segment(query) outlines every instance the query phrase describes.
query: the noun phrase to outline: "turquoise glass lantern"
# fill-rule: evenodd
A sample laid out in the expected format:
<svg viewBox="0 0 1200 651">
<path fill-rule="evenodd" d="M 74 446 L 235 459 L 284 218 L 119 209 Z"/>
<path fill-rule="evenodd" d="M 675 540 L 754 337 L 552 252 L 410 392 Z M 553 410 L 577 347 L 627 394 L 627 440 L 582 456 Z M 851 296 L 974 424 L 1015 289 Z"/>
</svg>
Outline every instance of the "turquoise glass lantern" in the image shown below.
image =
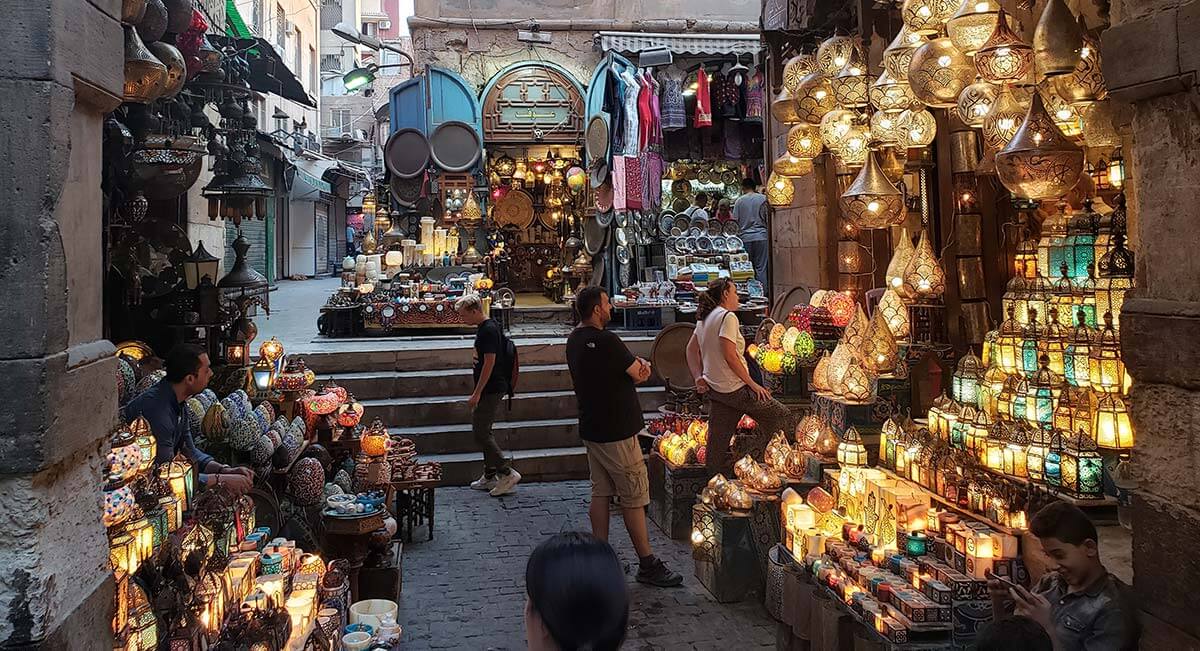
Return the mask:
<svg viewBox="0 0 1200 651">
<path fill-rule="evenodd" d="M 1049 358 L 1044 354 L 1039 359 L 1040 367 L 1028 384 L 1026 396 L 1025 419 L 1029 421 L 1036 426 L 1048 426 L 1053 423 L 1054 411 L 1058 394 L 1061 388 L 1061 378 L 1049 368 Z"/>
<path fill-rule="evenodd" d="M 1044 467 L 1044 482 L 1053 487 L 1061 487 L 1062 483 L 1061 467 L 1062 447 L 1062 436 L 1058 432 L 1054 432 L 1049 448 L 1045 456 Z"/>
<path fill-rule="evenodd" d="M 1024 329 L 1021 346 L 1021 366 L 1020 371 L 1027 376 L 1032 376 L 1038 371 L 1042 330 L 1039 326 L 1039 318 L 1037 309 L 1029 308 L 1029 320 Z"/>
<path fill-rule="evenodd" d="M 1097 331 L 1087 325 L 1085 313 L 1081 307 L 1076 313 L 1076 324 L 1069 336 L 1064 361 L 1064 380 L 1073 386 L 1085 388 L 1090 386 L 1089 356 L 1091 347 L 1097 336 Z"/>
<path fill-rule="evenodd" d="M 1060 475 L 1062 488 L 1071 495 L 1081 498 L 1095 498 L 1103 495 L 1102 474 L 1102 460 L 1097 450 L 1096 442 L 1087 434 L 1081 431 L 1069 438 L 1060 457 Z"/>
<path fill-rule="evenodd" d="M 1038 242 L 1038 275 L 1047 278 L 1055 278 L 1059 275 L 1061 265 L 1065 260 L 1065 239 L 1067 235 L 1067 221 L 1064 211 L 1066 206 L 1065 201 L 1060 207 L 1059 212 L 1050 215 L 1042 222 L 1041 236 Z"/>
<path fill-rule="evenodd" d="M 1096 261 L 1096 245 L 1099 216 L 1092 208 L 1092 200 L 1088 199 L 1084 201 L 1085 212 L 1075 217 L 1068 228 L 1068 235 L 1065 242 L 1067 253 L 1065 261 L 1068 265 L 1068 275 L 1074 279 L 1086 278 L 1089 267 Z"/>
</svg>

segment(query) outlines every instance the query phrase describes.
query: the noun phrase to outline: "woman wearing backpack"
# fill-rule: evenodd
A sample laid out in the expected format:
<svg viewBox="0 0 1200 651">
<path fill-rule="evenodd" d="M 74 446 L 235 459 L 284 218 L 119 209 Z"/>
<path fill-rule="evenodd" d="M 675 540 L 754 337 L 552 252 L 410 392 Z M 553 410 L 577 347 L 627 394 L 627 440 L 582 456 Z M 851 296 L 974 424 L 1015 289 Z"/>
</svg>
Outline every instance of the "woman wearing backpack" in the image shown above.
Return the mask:
<svg viewBox="0 0 1200 651">
<path fill-rule="evenodd" d="M 512 493 L 521 479 L 520 473 L 510 467 L 508 460 L 496 442 L 492 429 L 497 410 L 506 394 L 511 396 L 514 380 L 511 370 L 516 361 L 499 325 L 483 314 L 482 302 L 477 294 L 466 294 L 455 303 L 455 310 L 467 325 L 478 326 L 474 346 L 474 389 L 468 403 L 472 409 L 472 424 L 473 438 L 484 454 L 484 474 L 470 485 L 475 490 L 487 490 L 493 497 Z"/>
</svg>

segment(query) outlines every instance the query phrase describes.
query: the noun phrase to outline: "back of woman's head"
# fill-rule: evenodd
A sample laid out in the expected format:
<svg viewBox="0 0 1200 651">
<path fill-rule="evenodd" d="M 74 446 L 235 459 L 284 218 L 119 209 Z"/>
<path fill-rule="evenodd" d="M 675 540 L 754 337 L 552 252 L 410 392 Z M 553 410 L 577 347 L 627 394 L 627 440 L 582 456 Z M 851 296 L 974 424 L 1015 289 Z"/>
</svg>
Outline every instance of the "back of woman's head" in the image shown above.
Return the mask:
<svg viewBox="0 0 1200 651">
<path fill-rule="evenodd" d="M 610 546 L 587 533 L 567 532 L 558 534 L 541 543 L 531 554 L 526 569 L 526 587 L 531 608 L 559 649 L 563 651 L 605 651 L 618 649 L 624 640 L 628 621 L 629 601 L 625 578 L 618 558 Z"/>
<path fill-rule="evenodd" d="M 697 321 L 702 321 L 714 310 L 721 304 L 723 295 L 732 282 L 729 278 L 720 278 L 709 283 L 708 287 L 698 295 L 697 300 L 698 305 L 697 310 Z"/>
</svg>

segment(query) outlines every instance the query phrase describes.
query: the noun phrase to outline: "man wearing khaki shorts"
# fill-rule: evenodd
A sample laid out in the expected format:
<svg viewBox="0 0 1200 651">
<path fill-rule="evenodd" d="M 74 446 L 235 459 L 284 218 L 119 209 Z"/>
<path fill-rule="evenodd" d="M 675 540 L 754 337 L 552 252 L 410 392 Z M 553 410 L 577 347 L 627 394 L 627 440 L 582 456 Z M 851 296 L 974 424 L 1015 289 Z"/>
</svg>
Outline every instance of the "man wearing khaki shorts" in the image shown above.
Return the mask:
<svg viewBox="0 0 1200 651">
<path fill-rule="evenodd" d="M 645 427 L 635 385 L 650 378 L 650 365 L 646 360 L 633 356 L 621 340 L 605 327 L 611 320 L 611 305 L 603 287 L 585 287 L 577 293 L 575 307 L 581 323 L 567 338 L 566 354 L 579 409 L 580 435 L 586 448 L 592 485 L 592 496 L 589 512 L 593 535 L 602 540 L 608 540 L 610 502 L 614 496 L 622 512 L 625 525 L 639 558 L 638 582 L 664 587 L 679 586 L 683 576 L 669 570 L 651 551 L 644 508 L 650 503 L 647 469 L 636 436 Z"/>
</svg>

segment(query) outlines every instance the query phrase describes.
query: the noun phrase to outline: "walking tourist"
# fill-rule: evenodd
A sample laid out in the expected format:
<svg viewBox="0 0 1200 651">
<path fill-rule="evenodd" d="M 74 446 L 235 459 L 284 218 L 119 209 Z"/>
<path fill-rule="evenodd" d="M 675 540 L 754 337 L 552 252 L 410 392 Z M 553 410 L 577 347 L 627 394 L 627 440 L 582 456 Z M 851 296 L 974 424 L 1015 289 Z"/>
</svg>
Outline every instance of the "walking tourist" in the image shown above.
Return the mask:
<svg viewBox="0 0 1200 651">
<path fill-rule="evenodd" d="M 637 436 L 645 426 L 635 386 L 649 379 L 651 371 L 649 362 L 633 355 L 617 335 L 605 329 L 611 318 L 611 305 L 607 294 L 602 287 L 590 286 L 578 291 L 575 306 L 581 324 L 567 338 L 566 354 L 578 406 L 580 435 L 586 448 L 592 488 L 589 516 L 593 534 L 601 540 L 608 540 L 610 501 L 614 496 L 622 512 L 625 525 L 639 558 L 637 581 L 659 586 L 676 586 L 682 584 L 682 576 L 669 570 L 651 551 L 644 508 L 649 504 L 648 474 Z"/>
<path fill-rule="evenodd" d="M 177 454 L 183 454 L 199 471 L 198 479 L 202 486 L 211 487 L 222 486 L 238 496 L 246 493 L 253 485 L 254 473 L 250 468 L 228 466 L 215 461 L 212 456 L 196 448 L 183 403 L 207 388 L 212 372 L 208 355 L 197 345 L 181 344 L 172 349 L 165 358 L 165 377 L 133 400 L 123 409 L 122 417 L 128 422 L 142 416 L 148 421 L 156 441 L 156 463 L 170 462 Z"/>
<path fill-rule="evenodd" d="M 1000 618 L 1012 610 L 1037 622 L 1052 636 L 1055 651 L 1125 650 L 1137 648 L 1137 608 L 1127 600 L 1127 587 L 1105 569 L 1099 556 L 1097 531 L 1094 525 L 1078 507 L 1057 500 L 1041 509 L 1030 522 L 1029 530 L 1039 541 L 1049 563 L 1048 571 L 1031 590 L 994 576 L 989 582 L 995 615 Z"/>
<path fill-rule="evenodd" d="M 742 415 L 749 415 L 757 421 L 758 432 L 752 441 L 736 441 L 739 449 L 737 456 L 745 454 L 761 459 L 770 434 L 780 430 L 791 433 L 793 416 L 787 408 L 772 397 L 770 391 L 753 380 L 744 353 L 746 345 L 736 314 L 739 302 L 735 284 L 727 277 L 709 283 L 706 290 L 699 295 L 696 328 L 687 348 L 687 361 L 699 392 L 707 396 L 710 404 L 708 451 L 706 464 L 710 472 L 729 475 L 736 457 L 730 449 L 732 435 Z"/>
<path fill-rule="evenodd" d="M 346 228 L 346 256 L 353 257 L 356 253 L 357 249 L 355 239 L 356 241 L 357 231 L 353 226 L 348 224 Z"/>
<path fill-rule="evenodd" d="M 605 542 L 583 532 L 563 532 L 544 541 L 530 554 L 525 573 L 527 596 L 525 611 L 525 625 L 529 651 L 607 651 L 619 649 L 624 641 L 628 624 L 629 598 L 620 562 L 614 550 Z"/>
<path fill-rule="evenodd" d="M 742 193 L 733 203 L 733 217 L 738 222 L 741 239 L 753 265 L 756 279 L 766 287 L 768 281 L 769 246 L 766 222 L 767 218 L 766 196 L 756 190 L 757 185 L 753 179 L 747 177 L 741 181 Z"/>
<path fill-rule="evenodd" d="M 514 360 L 507 341 L 497 323 L 484 315 L 482 302 L 478 294 L 467 294 L 456 302 L 455 309 L 467 325 L 477 327 L 473 353 L 474 359 L 473 368 L 474 388 L 468 402 L 472 410 L 472 431 L 474 440 L 484 454 L 484 474 L 470 485 L 472 489 L 488 491 L 493 497 L 513 493 L 522 475 L 512 468 L 496 441 L 492 430 L 497 411 L 506 394 L 512 395 L 511 371 Z"/>
</svg>

